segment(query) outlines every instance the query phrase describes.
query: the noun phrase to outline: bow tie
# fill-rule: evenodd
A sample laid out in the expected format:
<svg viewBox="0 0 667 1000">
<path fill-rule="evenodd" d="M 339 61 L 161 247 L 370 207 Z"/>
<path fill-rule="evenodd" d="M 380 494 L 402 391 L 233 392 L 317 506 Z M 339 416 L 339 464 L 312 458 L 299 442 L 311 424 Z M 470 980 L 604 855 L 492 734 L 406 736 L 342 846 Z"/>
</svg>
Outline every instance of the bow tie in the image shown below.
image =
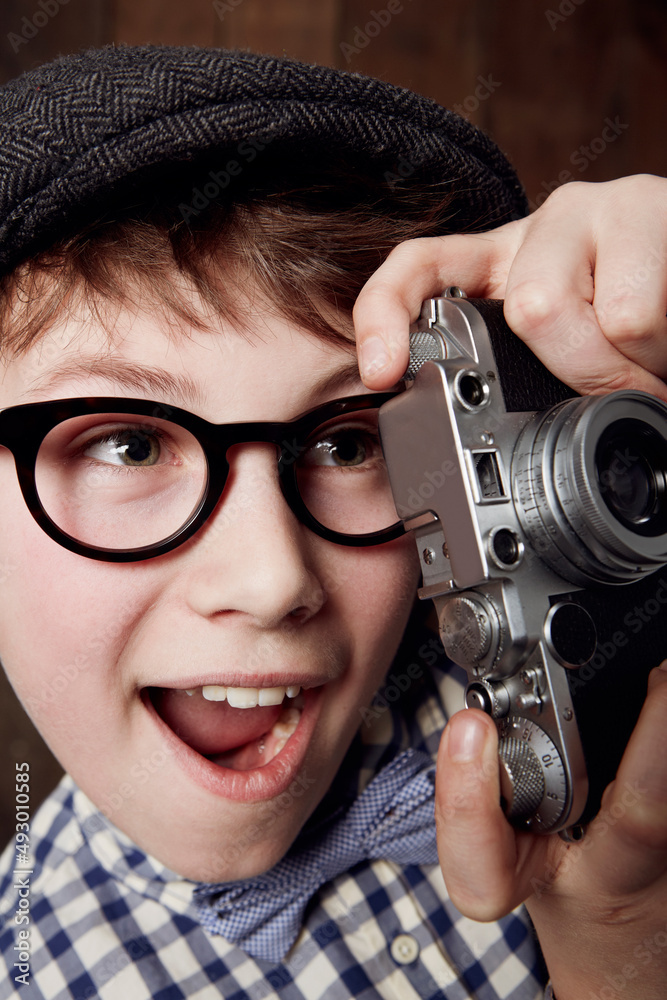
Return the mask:
<svg viewBox="0 0 667 1000">
<path fill-rule="evenodd" d="M 377 774 L 343 817 L 330 826 L 312 845 L 303 849 L 293 848 L 268 872 L 246 880 L 197 886 L 194 895 L 200 921 L 207 930 L 222 936 L 256 958 L 279 961 L 284 958 L 299 934 L 304 910 L 310 899 L 322 885 L 366 859 L 384 859 L 401 864 L 429 864 L 437 861 L 434 813 L 435 765 L 428 755 L 412 748 L 400 754 Z"/>
</svg>

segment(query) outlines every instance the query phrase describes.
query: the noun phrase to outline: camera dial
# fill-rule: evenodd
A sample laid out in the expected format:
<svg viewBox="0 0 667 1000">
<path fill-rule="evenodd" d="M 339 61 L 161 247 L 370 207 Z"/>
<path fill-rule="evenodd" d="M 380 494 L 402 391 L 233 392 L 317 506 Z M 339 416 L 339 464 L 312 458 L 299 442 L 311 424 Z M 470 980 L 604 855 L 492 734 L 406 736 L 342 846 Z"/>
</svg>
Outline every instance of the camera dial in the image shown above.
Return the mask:
<svg viewBox="0 0 667 1000">
<path fill-rule="evenodd" d="M 501 642 L 500 623 L 497 612 L 490 600 L 476 592 L 454 593 L 442 602 L 439 618 L 441 640 L 448 656 L 455 662 L 467 669 L 479 674 L 485 673 L 485 668 L 493 664 Z"/>
<path fill-rule="evenodd" d="M 524 823 L 546 833 L 557 824 L 565 809 L 567 796 L 567 785 L 563 761 L 556 747 L 545 731 L 532 720 L 512 716 L 501 722 L 499 748 L 501 795 L 506 816 L 516 824 Z"/>
</svg>

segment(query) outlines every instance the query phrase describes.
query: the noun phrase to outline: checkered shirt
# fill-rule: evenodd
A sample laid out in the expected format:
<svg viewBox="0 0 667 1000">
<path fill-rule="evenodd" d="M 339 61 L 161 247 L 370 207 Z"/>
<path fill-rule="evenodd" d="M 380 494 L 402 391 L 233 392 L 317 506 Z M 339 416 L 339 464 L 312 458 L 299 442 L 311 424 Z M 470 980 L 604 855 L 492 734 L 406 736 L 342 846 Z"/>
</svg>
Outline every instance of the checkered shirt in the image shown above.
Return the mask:
<svg viewBox="0 0 667 1000">
<path fill-rule="evenodd" d="M 202 928 L 192 896 L 197 884 L 179 877 L 134 846 L 66 776 L 30 822 L 31 869 L 28 875 L 15 875 L 16 846 L 12 841 L 0 860 L 0 1000 L 213 1000 L 220 997 L 231 1000 L 472 1000 L 541 1000 L 550 997 L 535 936 L 525 910 L 519 909 L 496 923 L 479 923 L 463 917 L 450 901 L 438 865 L 398 865 L 384 860 L 364 861 L 323 886 L 310 901 L 298 939 L 283 961 L 256 960 L 234 945 Z M 434 756 L 448 712 L 462 706 L 463 672 L 442 662 L 432 667 L 433 643 L 412 651 L 413 672 L 393 668 L 394 677 L 413 679 L 405 692 L 389 679 L 365 717 L 341 774 L 328 794 L 339 802 L 342 788 L 361 790 L 379 769 L 410 744 Z M 18 931 L 30 930 L 27 986 L 16 980 L 21 974 Z M 29 924 L 17 924 L 20 886 L 29 902 Z M 327 799 L 316 815 L 321 823 Z"/>
</svg>

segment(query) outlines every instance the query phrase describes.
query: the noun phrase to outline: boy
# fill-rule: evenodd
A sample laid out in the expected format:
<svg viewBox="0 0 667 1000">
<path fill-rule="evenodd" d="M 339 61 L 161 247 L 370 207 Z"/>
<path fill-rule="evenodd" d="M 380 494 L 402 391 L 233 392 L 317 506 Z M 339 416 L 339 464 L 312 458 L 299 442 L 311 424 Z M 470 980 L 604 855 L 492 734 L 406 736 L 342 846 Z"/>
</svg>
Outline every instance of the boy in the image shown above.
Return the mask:
<svg viewBox="0 0 667 1000">
<path fill-rule="evenodd" d="M 664 830 L 659 763 L 646 774 L 647 745 L 662 738 L 665 682 L 657 677 L 624 776 L 642 781 L 642 806 L 577 861 L 563 866 L 564 844 L 514 835 L 499 812 L 493 725 L 480 712 L 453 719 L 441 744 L 438 774 L 441 857 L 450 890 L 473 919 L 456 910 L 437 867 L 433 826 L 433 764 L 446 718 L 444 702 L 461 705 L 460 679 L 412 604 L 419 573 L 412 542 L 395 523 L 376 433 L 377 396 L 363 387 L 353 352 L 352 307 L 359 341 L 371 350 L 367 386 L 389 390 L 402 375 L 408 312 L 441 286 L 442 233 L 473 233 L 516 220 L 485 240 L 526 244 L 549 238 L 524 222 L 524 196 L 505 160 L 484 136 L 431 103 L 374 81 L 270 58 L 196 50 L 115 49 L 63 60 L 5 88 L 3 227 L 2 545 L 15 574 L 7 582 L 0 627 L 3 664 L 22 701 L 70 775 L 22 830 L 3 858 L 3 953 L 8 973 L 0 996 L 89 997 L 542 997 L 545 981 L 528 917 L 516 907 L 548 868 L 552 885 L 530 902 L 558 1000 L 607 990 L 606 974 L 629 981 L 624 996 L 658 997 L 664 971 Z M 645 338 L 619 347 L 637 381 L 660 384 L 665 297 L 656 280 Z M 651 217 L 651 246 L 662 246 L 664 223 L 654 222 L 658 183 L 633 188 L 639 221 Z M 578 244 L 582 256 L 611 213 L 604 190 Z M 614 332 L 591 349 L 610 382 Z M 488 295 L 478 275 L 444 264 L 452 279 Z M 481 270 L 505 284 L 487 251 Z M 532 310 L 518 299 L 518 328 L 529 323 Z M 30 762 L 15 762 L 23 787 Z M 569 277 L 579 302 L 589 290 Z"/>
</svg>

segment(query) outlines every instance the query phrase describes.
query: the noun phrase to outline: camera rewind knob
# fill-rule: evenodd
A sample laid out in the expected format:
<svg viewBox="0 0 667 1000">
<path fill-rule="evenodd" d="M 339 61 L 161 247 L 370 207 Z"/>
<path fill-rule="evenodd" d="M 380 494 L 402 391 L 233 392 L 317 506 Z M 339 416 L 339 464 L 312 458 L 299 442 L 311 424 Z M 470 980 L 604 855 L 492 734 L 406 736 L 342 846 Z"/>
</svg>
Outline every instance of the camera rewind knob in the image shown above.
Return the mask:
<svg viewBox="0 0 667 1000">
<path fill-rule="evenodd" d="M 545 795 L 545 781 L 543 769 L 537 756 L 525 742 L 509 736 L 500 741 L 498 750 L 500 762 L 501 794 L 508 819 L 521 821 L 530 819 L 538 810 Z"/>
<path fill-rule="evenodd" d="M 448 356 L 448 345 L 438 330 L 423 330 L 415 332 L 410 335 L 410 359 L 408 367 L 403 376 L 404 381 L 413 381 L 418 372 L 426 361 L 434 360 L 445 360 Z"/>
</svg>

